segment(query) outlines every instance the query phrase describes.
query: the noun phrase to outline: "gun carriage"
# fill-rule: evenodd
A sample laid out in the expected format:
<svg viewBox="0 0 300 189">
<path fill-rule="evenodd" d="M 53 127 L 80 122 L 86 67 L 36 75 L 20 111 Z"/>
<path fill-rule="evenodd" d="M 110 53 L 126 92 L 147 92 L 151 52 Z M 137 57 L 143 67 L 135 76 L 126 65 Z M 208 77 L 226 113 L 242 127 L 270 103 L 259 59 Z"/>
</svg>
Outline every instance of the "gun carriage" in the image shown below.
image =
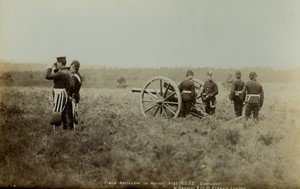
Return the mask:
<svg viewBox="0 0 300 189">
<path fill-rule="evenodd" d="M 140 108 L 144 116 L 153 116 L 151 117 L 159 116 L 167 118 L 175 118 L 179 115 L 182 104 L 181 94 L 177 85 L 170 79 L 166 77 L 162 76 L 155 76 L 146 83 L 143 88 L 132 88 L 132 92 L 140 93 Z M 204 106 L 201 101 L 200 92 L 202 91 L 204 82 L 196 78 L 193 79 L 194 83 L 196 92 L 196 102 L 192 108 L 191 114 L 197 117 L 201 118 L 208 115 L 203 111 Z"/>
</svg>

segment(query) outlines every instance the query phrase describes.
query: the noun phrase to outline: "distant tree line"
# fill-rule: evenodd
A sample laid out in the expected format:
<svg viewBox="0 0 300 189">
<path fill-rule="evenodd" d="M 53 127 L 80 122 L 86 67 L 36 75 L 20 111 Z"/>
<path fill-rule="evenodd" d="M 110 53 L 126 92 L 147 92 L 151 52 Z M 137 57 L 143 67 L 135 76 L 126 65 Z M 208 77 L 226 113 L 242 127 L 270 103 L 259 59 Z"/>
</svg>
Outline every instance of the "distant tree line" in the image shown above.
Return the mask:
<svg viewBox="0 0 300 189">
<path fill-rule="evenodd" d="M 211 68 L 195 68 L 185 67 L 163 68 L 133 68 L 129 69 L 121 68 L 103 68 L 99 67 L 93 68 L 85 68 L 83 64 L 80 71 L 84 79 L 84 87 L 122 88 L 131 87 L 142 87 L 152 76 L 165 76 L 176 82 L 178 82 L 185 78 L 186 69 L 191 69 L 194 71 L 195 77 L 201 80 L 206 80 L 206 73 L 208 69 L 212 70 L 214 80 L 221 83 L 226 81 L 231 74 L 234 76 L 235 69 Z M 7 70 L 0 72 L 0 80 L 2 84 L 17 86 L 52 86 L 52 82 L 45 79 L 45 69 L 42 69 L 33 71 Z M 300 67 L 296 69 L 283 70 L 270 68 L 257 67 L 247 68 L 240 69 L 242 73 L 242 79 L 247 82 L 248 78 L 248 74 L 252 71 L 256 71 L 258 75 L 258 79 L 262 82 L 298 82 L 300 78 Z"/>
</svg>

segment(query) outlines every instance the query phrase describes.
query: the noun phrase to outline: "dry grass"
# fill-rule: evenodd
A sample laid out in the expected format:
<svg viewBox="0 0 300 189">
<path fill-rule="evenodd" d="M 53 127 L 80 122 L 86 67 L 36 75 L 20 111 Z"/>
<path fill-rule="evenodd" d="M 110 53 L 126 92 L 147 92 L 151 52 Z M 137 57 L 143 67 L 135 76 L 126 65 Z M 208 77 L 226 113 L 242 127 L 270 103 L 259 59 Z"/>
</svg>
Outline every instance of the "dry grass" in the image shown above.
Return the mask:
<svg viewBox="0 0 300 189">
<path fill-rule="evenodd" d="M 147 118 L 142 116 L 139 109 L 138 94 L 131 94 L 130 89 L 81 89 L 82 99 L 80 106 L 80 125 L 76 131 L 64 131 L 60 128 L 55 135 L 49 123 L 51 108 L 50 96 L 51 88 L 1 88 L 0 113 L 0 182 L 0 186 L 39 187 L 121 188 L 127 185 L 110 185 L 106 182 L 149 182 L 149 185 L 138 185 L 138 187 L 159 188 L 173 188 L 168 182 L 190 181 L 199 186 L 201 182 L 221 183 L 221 186 L 244 186 L 248 188 L 300 188 L 300 182 L 299 139 L 300 141 L 299 96 L 296 92 L 300 90 L 293 85 L 283 84 L 264 84 L 266 96 L 266 102 L 260 114 L 261 120 L 256 124 L 251 121 L 244 120 L 228 123 L 227 120 L 234 118 L 233 108 L 227 98 L 226 91 L 221 91 L 218 97 L 217 111 L 215 117 L 210 121 L 193 118 L 168 120 L 159 118 Z M 150 185 L 150 181 L 163 183 Z"/>
</svg>

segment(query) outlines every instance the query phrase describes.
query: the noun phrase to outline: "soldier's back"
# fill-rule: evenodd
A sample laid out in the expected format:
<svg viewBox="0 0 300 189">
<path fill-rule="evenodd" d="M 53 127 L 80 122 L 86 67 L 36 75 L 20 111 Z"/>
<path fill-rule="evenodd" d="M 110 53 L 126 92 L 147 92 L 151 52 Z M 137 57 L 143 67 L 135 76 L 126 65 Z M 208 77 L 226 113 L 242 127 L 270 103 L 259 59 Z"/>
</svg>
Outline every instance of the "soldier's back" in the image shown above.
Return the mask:
<svg viewBox="0 0 300 189">
<path fill-rule="evenodd" d="M 248 94 L 259 94 L 262 90 L 262 86 L 259 82 L 252 80 L 250 82 L 249 80 L 246 84 L 246 87 Z"/>
<path fill-rule="evenodd" d="M 193 81 L 189 79 L 186 79 L 184 80 L 180 83 L 180 87 L 179 88 L 183 90 L 191 90 L 192 89 L 194 85 Z"/>
</svg>

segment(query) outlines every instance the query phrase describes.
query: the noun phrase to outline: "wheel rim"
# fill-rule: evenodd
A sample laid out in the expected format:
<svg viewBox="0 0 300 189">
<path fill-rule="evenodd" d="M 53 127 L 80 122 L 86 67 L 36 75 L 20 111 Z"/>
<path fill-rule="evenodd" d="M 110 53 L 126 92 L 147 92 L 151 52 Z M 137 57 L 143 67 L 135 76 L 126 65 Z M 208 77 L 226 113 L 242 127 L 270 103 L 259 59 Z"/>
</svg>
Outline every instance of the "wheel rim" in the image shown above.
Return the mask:
<svg viewBox="0 0 300 189">
<path fill-rule="evenodd" d="M 156 76 L 149 80 L 142 90 L 141 93 L 141 109 L 144 116 L 160 117 L 169 118 L 176 118 L 179 114 L 181 106 L 181 96 L 178 88 L 173 81 L 166 77 L 160 76 Z"/>
</svg>

